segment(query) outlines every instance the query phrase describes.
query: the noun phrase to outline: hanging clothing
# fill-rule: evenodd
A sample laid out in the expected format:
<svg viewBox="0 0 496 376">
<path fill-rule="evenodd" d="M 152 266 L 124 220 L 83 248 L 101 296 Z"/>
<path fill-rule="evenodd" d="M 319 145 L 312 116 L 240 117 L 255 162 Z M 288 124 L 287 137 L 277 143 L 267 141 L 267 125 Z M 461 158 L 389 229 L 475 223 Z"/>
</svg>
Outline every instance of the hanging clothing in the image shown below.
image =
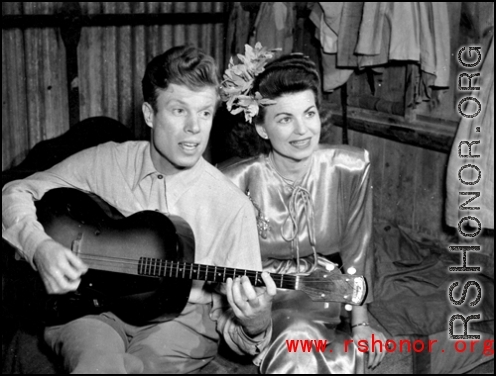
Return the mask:
<svg viewBox="0 0 496 376">
<path fill-rule="evenodd" d="M 336 69 L 324 70 L 324 76 L 338 76 L 340 69 L 344 70 L 385 65 L 391 60 L 416 61 L 427 76 L 416 82 L 427 86 L 416 91 L 421 97 L 416 98 L 417 102 L 430 99 L 430 87 L 449 87 L 450 46 L 449 21 L 447 3 L 397 2 L 344 2 L 341 7 L 335 3 L 331 6 L 322 2 L 313 8 L 311 18 L 317 28 L 322 29 L 322 20 L 332 20 L 334 34 L 319 32 L 319 38 L 322 46 L 337 44 L 337 56 Z M 342 80 L 328 78 L 329 82 L 342 85 Z M 331 91 L 338 87 L 330 85 L 324 90 Z"/>
<path fill-rule="evenodd" d="M 329 2 L 327 3 L 322 3 L 322 7 L 314 7 L 315 12 L 312 12 L 310 17 L 314 21 L 317 26 L 320 23 L 319 29 L 320 29 L 320 39 L 323 43 L 322 48 L 325 53 L 337 53 L 337 39 L 339 31 L 341 17 L 340 17 L 344 3 L 340 2 Z"/>
<path fill-rule="evenodd" d="M 359 38 L 355 51 L 359 58 L 359 67 L 371 66 L 385 64 L 390 60 L 418 61 L 418 74 L 412 82 L 414 86 L 414 104 L 430 100 L 432 87 L 449 87 L 450 52 L 449 21 L 447 4 L 443 2 L 431 3 L 422 2 L 414 3 L 401 2 L 373 3 L 366 2 L 363 9 L 363 19 L 360 27 Z"/>
<path fill-rule="evenodd" d="M 226 36 L 226 42 L 228 54 L 227 59 L 234 56 L 241 51 L 245 51 L 245 46 L 249 39 L 251 24 L 250 12 L 243 9 L 240 2 L 232 2 L 231 4 L 232 8 L 230 12 Z"/>
<path fill-rule="evenodd" d="M 350 68 L 357 67 L 359 62 L 358 57 L 354 52 L 358 42 L 359 30 L 362 18 L 364 3 L 362 2 L 345 2 L 342 11 L 338 39 L 337 66 Z"/>
<path fill-rule="evenodd" d="M 466 95 L 466 97 L 476 97 L 480 103 L 480 113 L 471 119 L 462 115 L 453 144 L 448 164 L 446 184 L 447 196 L 445 208 L 446 224 L 456 228 L 461 218 L 468 216 L 476 217 L 481 223 L 483 228 L 494 229 L 494 39 L 492 39 L 488 52 L 481 51 L 485 58 L 478 79 L 472 79 L 472 86 L 477 86 L 481 89 Z M 474 195 L 461 195 L 460 192 L 479 192 L 480 196 L 465 206 L 470 207 L 481 207 L 477 210 L 460 210 L 459 206 L 469 200 Z M 473 100 L 469 100 L 466 108 L 461 107 L 465 114 L 470 115 L 477 113 L 479 107 Z M 469 148 L 466 143 L 461 145 L 463 141 L 478 142 L 471 145 L 471 155 L 480 155 L 480 158 L 461 158 L 458 154 L 469 155 Z M 460 175 L 461 168 L 469 164 L 478 168 L 464 168 Z M 460 176 L 465 182 L 478 183 L 472 184 L 463 184 L 460 180 Z M 494 250 L 485 249 L 486 252 L 494 252 Z"/>
<path fill-rule="evenodd" d="M 310 15 L 310 20 L 316 25 L 316 39 L 321 40 L 321 53 L 323 72 L 322 79 L 324 92 L 331 92 L 336 88 L 346 83 L 353 72 L 353 69 L 337 68 L 337 57 L 336 59 L 338 35 L 340 20 L 340 16 L 343 6 L 343 2 L 326 3 L 321 7 L 315 6 Z M 328 8 L 327 18 L 323 11 L 322 7 Z"/>
<path fill-rule="evenodd" d="M 274 55 L 275 59 L 279 56 L 293 52 L 293 38 L 295 19 L 294 2 L 262 2 L 259 9 L 255 23 L 253 35 L 250 38 L 249 44 L 253 46 L 258 42 L 269 49 L 279 48 L 283 49 Z"/>
</svg>

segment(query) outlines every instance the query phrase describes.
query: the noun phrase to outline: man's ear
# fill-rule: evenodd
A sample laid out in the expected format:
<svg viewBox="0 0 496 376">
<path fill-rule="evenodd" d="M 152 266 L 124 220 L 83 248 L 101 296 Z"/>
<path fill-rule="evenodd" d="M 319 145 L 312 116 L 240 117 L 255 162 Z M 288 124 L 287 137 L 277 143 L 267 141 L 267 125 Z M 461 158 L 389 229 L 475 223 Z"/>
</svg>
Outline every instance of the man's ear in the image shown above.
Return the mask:
<svg viewBox="0 0 496 376">
<path fill-rule="evenodd" d="M 268 136 L 264 126 L 260 124 L 255 124 L 256 130 L 260 137 L 267 140 L 268 138 Z"/>
<path fill-rule="evenodd" d="M 151 128 L 153 128 L 153 122 L 155 113 L 152 107 L 148 102 L 144 102 L 142 106 L 142 109 L 145 121 L 147 125 Z"/>
</svg>

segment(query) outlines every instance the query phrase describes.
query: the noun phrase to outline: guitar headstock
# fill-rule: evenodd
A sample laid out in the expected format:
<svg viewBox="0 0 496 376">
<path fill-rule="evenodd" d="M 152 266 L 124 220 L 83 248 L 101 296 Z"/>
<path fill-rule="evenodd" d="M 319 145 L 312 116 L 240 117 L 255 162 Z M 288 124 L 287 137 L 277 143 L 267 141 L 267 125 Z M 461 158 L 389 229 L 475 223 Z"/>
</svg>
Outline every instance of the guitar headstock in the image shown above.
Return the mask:
<svg viewBox="0 0 496 376">
<path fill-rule="evenodd" d="M 337 273 L 330 271 L 317 270 L 308 276 L 298 276 L 296 291 L 297 290 L 305 292 L 313 301 L 346 303 L 353 305 L 361 305 L 366 295 L 367 289 L 366 282 L 363 276 Z"/>
</svg>

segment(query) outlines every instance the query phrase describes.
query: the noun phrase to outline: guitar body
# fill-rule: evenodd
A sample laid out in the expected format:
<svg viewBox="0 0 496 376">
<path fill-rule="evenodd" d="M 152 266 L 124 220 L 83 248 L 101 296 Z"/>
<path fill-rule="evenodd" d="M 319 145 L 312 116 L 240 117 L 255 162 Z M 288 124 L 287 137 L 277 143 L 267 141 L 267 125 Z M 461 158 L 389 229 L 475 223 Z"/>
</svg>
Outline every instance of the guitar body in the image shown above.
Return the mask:
<svg viewBox="0 0 496 376">
<path fill-rule="evenodd" d="M 137 262 L 143 257 L 188 262 L 194 262 L 194 237 L 189 225 L 179 217 L 169 216 L 153 211 L 143 211 L 125 218 L 115 209 L 97 197 L 91 198 L 88 194 L 74 189 L 58 188 L 48 192 L 36 204 L 38 219 L 48 235 L 81 257 L 90 269 L 82 278 L 81 284 L 76 292 L 63 295 L 51 295 L 46 304 L 45 321 L 47 325 L 60 324 L 85 315 L 111 311 L 126 322 L 136 325 L 142 325 L 170 320 L 178 316 L 187 303 L 192 281 L 170 277 L 151 277 L 138 275 Z"/>
</svg>

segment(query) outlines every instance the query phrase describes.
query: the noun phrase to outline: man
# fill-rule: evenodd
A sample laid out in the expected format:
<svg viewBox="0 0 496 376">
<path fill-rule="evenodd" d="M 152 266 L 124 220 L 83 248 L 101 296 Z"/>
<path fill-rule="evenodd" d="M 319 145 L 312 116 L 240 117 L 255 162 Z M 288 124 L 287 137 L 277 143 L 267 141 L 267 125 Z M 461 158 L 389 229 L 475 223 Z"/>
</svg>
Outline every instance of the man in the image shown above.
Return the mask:
<svg viewBox="0 0 496 376">
<path fill-rule="evenodd" d="M 122 144 L 108 143 L 80 152 L 48 170 L 5 186 L 2 198 L 2 234 L 39 273 L 49 294 L 61 294 L 76 290 L 87 267 L 80 258 L 47 235 L 37 220 L 34 201 L 41 199 L 45 192 L 58 187 L 70 187 L 96 194 L 126 216 L 145 210 L 154 210 L 181 217 L 189 223 L 195 235 L 195 263 L 261 270 L 260 252 L 253 208 L 249 200 L 217 170 L 201 157 L 207 145 L 214 113 L 219 100 L 218 92 L 219 82 L 214 60 L 193 47 L 174 47 L 151 61 L 148 65 L 142 82 L 144 99 L 143 112 L 146 124 L 151 128 L 151 140 L 127 142 Z M 195 283 L 191 291 L 188 304 L 175 320 L 144 326 L 129 325 L 111 312 L 79 318 L 64 325 L 46 327 L 45 340 L 63 359 L 67 371 L 77 373 L 181 373 L 194 371 L 205 365 L 215 356 L 220 336 L 238 353 L 259 354 L 270 339 L 271 331 L 270 309 L 276 288 L 268 273 L 261 275 L 268 288 L 255 290 L 246 277 L 229 279 L 225 286 L 229 308 L 225 310 L 220 294 L 207 292 L 202 283 Z"/>
</svg>

